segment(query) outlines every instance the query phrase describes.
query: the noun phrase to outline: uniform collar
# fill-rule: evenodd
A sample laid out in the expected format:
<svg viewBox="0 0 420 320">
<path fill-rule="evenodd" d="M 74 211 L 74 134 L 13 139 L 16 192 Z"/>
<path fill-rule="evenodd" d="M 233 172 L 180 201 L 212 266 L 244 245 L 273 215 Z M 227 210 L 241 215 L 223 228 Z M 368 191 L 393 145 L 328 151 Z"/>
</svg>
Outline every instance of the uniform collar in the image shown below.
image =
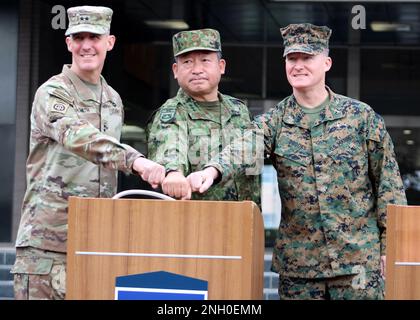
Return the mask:
<svg viewBox="0 0 420 320">
<path fill-rule="evenodd" d="M 97 101 L 94 93 L 86 85 L 79 77 L 79 76 L 70 69 L 71 65 L 67 64 L 68 65 L 64 65 L 62 71 L 65 76 L 69 78 L 76 90 L 77 95 L 84 101 L 89 100 Z M 107 102 L 105 101 L 111 100 L 112 94 L 105 80 L 101 75 L 100 77 L 102 85 L 102 102 Z"/>
<path fill-rule="evenodd" d="M 186 109 L 191 119 L 196 120 L 198 119 L 211 121 L 215 122 L 211 114 L 205 110 L 199 107 L 196 101 L 189 96 L 181 87 L 177 94 L 177 98 L 178 102 L 186 106 Z M 218 98 L 221 104 L 221 124 L 225 125 L 233 115 L 239 115 L 239 108 L 230 101 L 223 96 L 219 91 L 218 94 Z"/>
<path fill-rule="evenodd" d="M 309 129 L 308 119 L 302 109 L 298 104 L 294 95 L 291 95 L 286 103 L 284 116 L 282 121 L 291 125 L 295 125 L 307 129 Z M 345 117 L 344 108 L 340 104 L 339 97 L 327 86 L 326 86 L 330 99 L 330 101 L 320 115 L 320 119 L 318 123 L 313 124 L 316 125 L 320 123 L 337 119 Z"/>
</svg>

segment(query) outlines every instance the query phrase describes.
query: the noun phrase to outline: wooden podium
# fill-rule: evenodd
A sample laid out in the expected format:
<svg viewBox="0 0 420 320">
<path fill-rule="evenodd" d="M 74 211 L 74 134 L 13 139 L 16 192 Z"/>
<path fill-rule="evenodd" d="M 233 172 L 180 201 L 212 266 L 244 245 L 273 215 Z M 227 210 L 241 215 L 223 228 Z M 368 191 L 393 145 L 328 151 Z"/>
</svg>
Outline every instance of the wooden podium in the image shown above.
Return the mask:
<svg viewBox="0 0 420 320">
<path fill-rule="evenodd" d="M 262 216 L 257 206 L 251 201 L 236 202 L 220 201 L 179 201 L 124 199 L 105 199 L 70 197 L 69 204 L 69 222 L 67 253 L 67 299 L 114 299 L 115 277 L 155 271 L 165 271 L 208 281 L 208 299 L 263 299 L 264 231 Z"/>
<path fill-rule="evenodd" d="M 388 205 L 387 210 L 387 245 L 386 254 L 387 258 L 386 269 L 386 293 L 385 295 L 386 299 L 402 299 L 407 300 L 416 299 L 420 299 L 420 206 L 410 206 Z"/>
</svg>

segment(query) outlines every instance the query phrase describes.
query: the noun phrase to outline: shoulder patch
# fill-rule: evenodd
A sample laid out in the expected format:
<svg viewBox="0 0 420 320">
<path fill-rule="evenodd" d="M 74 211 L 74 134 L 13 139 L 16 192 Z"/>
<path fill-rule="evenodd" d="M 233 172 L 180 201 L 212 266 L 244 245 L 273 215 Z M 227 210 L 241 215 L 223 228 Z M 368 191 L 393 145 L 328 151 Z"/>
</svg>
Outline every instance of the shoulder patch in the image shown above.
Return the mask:
<svg viewBox="0 0 420 320">
<path fill-rule="evenodd" d="M 65 113 L 68 107 L 69 106 L 61 103 L 57 103 L 53 105 L 52 109 L 57 112 L 61 113 Z"/>
<path fill-rule="evenodd" d="M 163 108 L 160 113 L 160 121 L 167 123 L 173 120 L 175 117 L 176 112 L 176 108 L 172 107 L 166 107 L 168 108 Z"/>
<path fill-rule="evenodd" d="M 65 116 L 68 109 L 71 106 L 64 101 L 60 99 L 54 98 L 55 99 L 50 102 L 49 107 L 47 114 L 48 118 L 50 122 L 53 122 Z"/>
</svg>

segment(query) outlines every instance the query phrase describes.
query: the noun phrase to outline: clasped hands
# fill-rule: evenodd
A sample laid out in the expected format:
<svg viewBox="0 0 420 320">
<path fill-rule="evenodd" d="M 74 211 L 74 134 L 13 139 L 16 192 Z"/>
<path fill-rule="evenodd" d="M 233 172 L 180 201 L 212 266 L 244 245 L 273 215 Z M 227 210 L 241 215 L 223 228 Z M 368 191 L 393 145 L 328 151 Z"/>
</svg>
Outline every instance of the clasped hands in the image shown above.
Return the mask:
<svg viewBox="0 0 420 320">
<path fill-rule="evenodd" d="M 150 184 L 155 189 L 160 185 L 162 185 L 162 191 L 166 194 L 177 199 L 186 200 L 191 199 L 192 192 L 196 192 L 203 193 L 208 190 L 219 175 L 219 171 L 212 167 L 208 167 L 203 170 L 191 173 L 187 178 L 180 171 L 170 171 L 167 175 L 165 168 L 161 165 L 144 157 L 140 157 L 135 160 L 133 164 L 133 170 L 137 172 L 142 179 Z"/>
<path fill-rule="evenodd" d="M 219 173 L 216 169 L 212 167 L 205 168 L 206 169 L 192 173 L 186 177 L 179 171 L 172 171 L 168 173 L 162 183 L 162 191 L 166 194 L 170 196 L 178 199 L 185 200 L 191 199 L 192 192 L 196 192 L 203 193 L 209 189 L 213 183 L 216 178 L 218 177 Z"/>
</svg>

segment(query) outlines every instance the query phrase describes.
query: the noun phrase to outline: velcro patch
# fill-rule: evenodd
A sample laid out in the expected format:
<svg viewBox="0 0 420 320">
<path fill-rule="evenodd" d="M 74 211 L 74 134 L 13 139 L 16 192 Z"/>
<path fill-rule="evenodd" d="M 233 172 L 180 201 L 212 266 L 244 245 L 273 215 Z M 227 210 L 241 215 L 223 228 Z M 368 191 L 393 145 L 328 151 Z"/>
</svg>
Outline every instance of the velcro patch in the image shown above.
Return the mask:
<svg viewBox="0 0 420 320">
<path fill-rule="evenodd" d="M 65 113 L 68 107 L 67 105 L 61 103 L 57 103 L 53 105 L 52 109 L 57 112 L 61 113 Z"/>
<path fill-rule="evenodd" d="M 52 96 L 68 104 L 72 105 L 74 100 L 73 98 L 70 94 L 63 89 L 54 88 L 50 88 L 49 90 L 48 88 L 48 93 Z"/>
<path fill-rule="evenodd" d="M 175 118 L 176 109 L 174 108 L 165 108 L 161 110 L 160 115 L 160 120 L 163 122 L 169 122 L 173 119 Z"/>
<path fill-rule="evenodd" d="M 54 101 L 50 101 L 50 104 L 48 112 L 48 118 L 50 122 L 53 122 L 65 116 L 66 112 L 68 111 L 69 105 L 64 101 L 57 99 L 52 100 Z"/>
</svg>

